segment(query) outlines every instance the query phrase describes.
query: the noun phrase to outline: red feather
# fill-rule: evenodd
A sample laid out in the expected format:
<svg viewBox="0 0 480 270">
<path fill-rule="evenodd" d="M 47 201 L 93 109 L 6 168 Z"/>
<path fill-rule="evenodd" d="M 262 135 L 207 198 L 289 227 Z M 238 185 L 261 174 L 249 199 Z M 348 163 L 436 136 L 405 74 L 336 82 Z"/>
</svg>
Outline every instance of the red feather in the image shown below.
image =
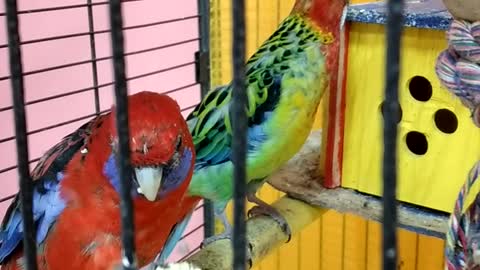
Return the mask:
<svg viewBox="0 0 480 270">
<path fill-rule="evenodd" d="M 85 146 L 88 150 L 87 154 L 77 152 L 66 167 L 64 177 L 61 183 L 61 196 L 67 201 L 67 205 L 50 230 L 43 247 L 38 254 L 39 269 L 112 269 L 121 263 L 121 251 L 120 202 L 119 195 L 103 174 L 102 169 L 116 140 L 114 115 L 110 113 L 89 123 L 88 132 L 84 132 Z M 156 165 L 168 162 L 175 151 L 175 142 L 180 134 L 183 140 L 183 147 L 189 148 L 193 155 L 188 176 L 179 187 L 173 190 L 164 198 L 151 202 L 140 196 L 134 200 L 135 241 L 139 268 L 151 262 L 164 245 L 173 226 L 198 204 L 199 198 L 183 199 L 191 179 L 195 157 L 192 139 L 177 103 L 168 96 L 150 92 L 141 92 L 129 97 L 129 125 L 131 140 L 131 159 L 134 166 Z M 69 144 L 68 138 L 48 152 L 42 160 L 41 164 L 50 164 Z M 19 247 L 17 253 L 1 268 L 7 270 L 21 269 L 17 260 L 23 253 Z M 43 166 L 34 171 L 36 175 L 42 175 L 49 170 Z M 146 144 L 149 152 L 138 151 Z"/>
</svg>

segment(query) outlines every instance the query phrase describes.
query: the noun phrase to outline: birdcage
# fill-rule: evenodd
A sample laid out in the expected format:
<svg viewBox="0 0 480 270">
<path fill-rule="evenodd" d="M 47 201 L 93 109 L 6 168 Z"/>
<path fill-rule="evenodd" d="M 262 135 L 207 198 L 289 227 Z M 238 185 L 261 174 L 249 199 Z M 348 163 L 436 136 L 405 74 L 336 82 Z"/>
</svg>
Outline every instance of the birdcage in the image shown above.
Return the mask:
<svg viewBox="0 0 480 270">
<path fill-rule="evenodd" d="M 8 144 L 5 149 L 16 150 L 16 156 L 2 157 L 3 168 L 0 172 L 13 184 L 1 190 L 2 202 L 10 203 L 16 190 L 14 183 L 18 174 L 24 224 L 24 245 L 26 269 L 37 269 L 35 256 L 36 250 L 32 212 L 32 189 L 30 167 L 34 165 L 41 153 L 68 131 L 77 127 L 79 123 L 105 112 L 112 103 L 116 104 L 115 116 L 119 139 L 121 196 L 123 264 L 123 269 L 135 269 L 135 253 L 132 216 L 131 183 L 127 176 L 130 170 L 126 105 L 128 89 L 156 89 L 177 98 L 185 114 L 194 108 L 200 99 L 210 89 L 209 50 L 209 1 L 184 0 L 178 1 L 173 5 L 163 2 L 142 0 L 65 2 L 60 6 L 56 3 L 30 3 L 5 0 L 5 11 L 0 16 L 6 18 L 7 40 L 0 47 L 7 54 L 8 47 L 9 70 L 0 70 L 0 87 L 6 89 L 11 88 L 11 97 L 2 98 L 0 110 L 6 119 L 13 118 L 14 128 L 4 129 L 0 138 L 0 144 Z M 399 45 L 402 23 L 402 0 L 392 0 L 388 2 L 389 14 L 386 34 L 388 39 L 384 121 L 384 199 L 383 232 L 385 244 L 383 248 L 384 269 L 394 269 L 396 262 L 396 206 L 395 201 L 396 179 L 396 144 L 397 129 L 395 120 L 398 115 L 398 72 L 395 68 L 399 61 Z M 245 43 L 245 1 L 233 0 L 232 4 L 233 24 L 233 109 L 235 113 L 233 119 L 234 143 L 232 154 L 234 161 L 234 212 L 233 269 L 244 269 L 246 252 L 244 248 L 246 244 L 245 205 L 245 133 L 244 124 L 247 118 L 242 109 L 246 103 L 244 75 Z M 173 261 L 181 261 L 199 249 L 199 240 L 213 233 L 213 222 L 211 206 L 207 201 L 196 208 L 197 213 L 184 237 L 197 235 L 188 253 L 174 256 Z M 65 54 L 57 58 L 46 57 L 47 52 L 53 55 Z M 42 145 L 37 150 L 28 145 Z M 42 90 L 29 90 L 37 87 Z"/>
<path fill-rule="evenodd" d="M 31 189 L 28 172 L 38 161 L 40 156 L 56 142 L 88 120 L 109 110 L 116 96 L 121 120 L 127 85 L 130 94 L 147 89 L 168 94 L 180 102 L 182 113 L 187 114 L 200 100 L 201 92 L 208 88 L 208 27 L 208 2 L 187 0 L 170 6 L 154 1 L 122 1 L 123 13 L 119 2 L 97 1 L 71 1 L 59 3 L 53 1 L 40 3 L 11 1 L 5 2 L 0 15 L 2 32 L 7 30 L 7 20 L 10 27 L 7 35 L 3 36 L 0 47 L 2 62 L 0 84 L 2 95 L 0 113 L 3 125 L 0 142 L 2 153 L 12 153 L 1 157 L 0 174 L 3 182 L 0 210 L 2 217 L 17 191 L 17 171 L 24 171 L 20 176 L 27 200 L 23 205 L 28 213 L 31 209 Z M 210 230 L 203 222 L 204 204 L 199 204 L 184 235 L 189 240 L 178 246 L 170 260 L 179 260 L 197 251 L 204 234 L 203 229 Z M 131 239 L 124 238 L 127 257 L 132 260 Z M 131 219 L 131 206 L 127 198 L 122 212 Z M 19 146 L 15 161 L 15 138 Z M 131 224 L 126 221 L 124 228 L 128 231 Z M 114 18 L 108 14 L 124 14 Z M 122 62 L 113 69 L 112 63 Z M 7 53 L 7 46 L 10 46 L 10 59 Z M 7 68 L 8 58 L 12 69 Z M 116 34 L 111 38 L 112 28 Z M 8 89 L 15 84 L 13 92 Z M 111 95 L 114 88 L 117 95 Z"/>
</svg>

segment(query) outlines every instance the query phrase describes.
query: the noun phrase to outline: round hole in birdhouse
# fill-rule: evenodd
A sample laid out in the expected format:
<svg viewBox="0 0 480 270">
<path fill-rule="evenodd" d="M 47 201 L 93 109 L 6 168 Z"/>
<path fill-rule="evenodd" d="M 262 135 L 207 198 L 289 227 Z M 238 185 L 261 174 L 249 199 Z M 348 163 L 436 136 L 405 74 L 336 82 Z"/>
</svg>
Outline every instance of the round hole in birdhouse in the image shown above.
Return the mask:
<svg viewBox="0 0 480 270">
<path fill-rule="evenodd" d="M 427 152 L 428 148 L 428 142 L 426 136 L 422 133 L 415 131 L 410 131 L 406 136 L 406 143 L 409 150 L 415 154 L 419 155 L 423 155 Z"/>
<path fill-rule="evenodd" d="M 428 79 L 422 76 L 415 76 L 410 79 L 408 86 L 410 93 L 412 97 L 419 101 L 425 102 L 429 100 L 431 98 L 432 94 L 432 86 Z"/>
<path fill-rule="evenodd" d="M 434 121 L 436 126 L 440 131 L 448 134 L 452 134 L 453 133 L 457 130 L 458 126 L 458 120 L 455 114 L 451 111 L 447 109 L 440 109 L 435 112 L 434 119 Z"/>
<path fill-rule="evenodd" d="M 396 120 L 396 123 L 399 123 L 401 121 L 403 114 L 403 112 L 401 106 L 399 106 L 398 111 L 398 116 Z M 382 102 L 379 109 L 383 117 L 384 113 L 384 102 Z"/>
</svg>

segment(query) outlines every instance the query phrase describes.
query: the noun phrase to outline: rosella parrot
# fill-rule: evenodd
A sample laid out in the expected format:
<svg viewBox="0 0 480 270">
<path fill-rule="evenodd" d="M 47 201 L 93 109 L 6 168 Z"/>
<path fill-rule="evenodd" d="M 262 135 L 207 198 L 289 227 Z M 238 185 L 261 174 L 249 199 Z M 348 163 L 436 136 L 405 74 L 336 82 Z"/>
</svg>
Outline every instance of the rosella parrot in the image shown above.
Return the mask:
<svg viewBox="0 0 480 270">
<path fill-rule="evenodd" d="M 62 270 L 67 269 L 85 269 L 96 270 L 115 269 L 121 265 L 121 230 L 119 186 L 120 182 L 115 153 L 118 149 L 118 139 L 115 126 L 115 115 L 111 112 L 94 118 L 64 138 L 43 156 L 32 173 L 34 194 L 33 201 L 33 211 L 36 228 L 37 260 L 40 269 Z M 191 178 L 195 159 L 195 153 L 192 139 L 177 103 L 166 95 L 146 91 L 128 96 L 128 109 L 133 187 L 131 191 L 134 209 L 135 241 L 138 267 L 142 267 L 152 261 L 159 252 L 159 264 L 167 257 L 178 239 L 176 231 L 184 229 L 182 221 L 192 213 L 194 205 L 182 203 Z M 0 262 L 2 270 L 23 269 L 22 230 L 21 201 L 17 195 L 7 211 L 0 230 Z"/>
<path fill-rule="evenodd" d="M 249 217 L 260 214 L 268 215 L 275 219 L 290 239 L 291 231 L 283 216 L 274 208 L 256 196 L 256 192 L 271 174 L 278 169 L 298 152 L 310 133 L 319 103 L 326 88 L 331 84 L 336 85 L 336 80 L 338 57 L 338 36 L 345 4 L 344 0 L 297 0 L 289 16 L 284 19 L 275 31 L 246 63 L 246 88 L 249 104 L 245 107 L 248 116 L 247 169 L 247 200 L 256 204 L 248 213 Z M 214 202 L 215 215 L 221 219 L 225 227 L 223 233 L 205 240 L 204 245 L 216 240 L 230 238 L 232 229 L 225 216 L 225 207 L 233 195 L 232 132 L 232 120 L 230 112 L 232 101 L 232 83 L 211 90 L 188 117 L 187 122 L 194 141 L 197 156 L 194 174 L 188 190 L 189 195 L 201 196 Z"/>
</svg>

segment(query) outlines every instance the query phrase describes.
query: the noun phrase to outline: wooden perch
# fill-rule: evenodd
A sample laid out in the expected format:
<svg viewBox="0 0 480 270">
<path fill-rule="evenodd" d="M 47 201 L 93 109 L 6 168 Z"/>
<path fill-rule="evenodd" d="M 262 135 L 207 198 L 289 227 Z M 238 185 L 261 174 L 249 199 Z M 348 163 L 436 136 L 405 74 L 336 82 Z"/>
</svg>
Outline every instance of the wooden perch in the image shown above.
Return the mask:
<svg viewBox="0 0 480 270">
<path fill-rule="evenodd" d="M 268 182 L 277 189 L 286 193 L 290 196 L 316 206 L 329 209 L 333 209 L 339 212 L 348 213 L 352 213 L 370 220 L 382 221 L 382 202 L 379 197 L 360 193 L 354 190 L 342 188 L 328 189 L 323 188 L 318 179 L 320 177 L 318 168 L 319 168 L 321 136 L 321 131 L 314 131 L 310 136 L 300 152 L 283 167 L 277 172 L 269 178 Z M 447 228 L 448 214 L 442 212 L 409 205 L 405 203 L 399 203 L 398 214 L 398 218 L 399 226 L 412 231 L 441 238 L 443 238 Z"/>
<path fill-rule="evenodd" d="M 382 203 L 379 197 L 359 193 L 350 189 L 339 188 L 333 189 L 324 189 L 319 182 L 319 169 L 321 132 L 315 131 L 310 136 L 300 152 L 281 169 L 269 178 L 268 182 L 273 186 L 288 194 L 272 204 L 286 219 L 292 230 L 292 235 L 296 234 L 326 211 L 330 209 L 340 212 L 349 212 L 371 220 L 382 221 Z M 287 236 L 282 232 L 278 224 L 270 218 L 265 216 L 258 216 L 247 221 L 247 240 L 253 245 L 252 256 L 254 265 L 287 240 Z M 447 227 L 448 214 L 400 203 L 398 211 L 398 220 L 399 226 L 412 231 L 424 234 L 443 238 Z M 226 270 L 232 269 L 232 261 L 233 255 L 230 240 L 219 240 L 207 246 L 185 261 L 190 264 L 203 270 Z"/>
<path fill-rule="evenodd" d="M 272 218 L 265 216 L 258 216 L 247 220 L 247 239 L 253 247 L 252 252 L 253 265 L 259 262 L 272 251 L 279 246 L 285 243 L 287 237 L 282 231 L 279 225 Z M 225 239 L 214 242 L 208 245 L 197 253 L 187 259 L 189 263 L 204 270 L 232 270 L 233 254 L 230 240 Z M 290 226 L 293 235 L 302 231 L 304 227 L 315 221 L 324 210 L 311 206 L 298 200 L 284 196 L 272 204 L 285 218 Z"/>
</svg>

